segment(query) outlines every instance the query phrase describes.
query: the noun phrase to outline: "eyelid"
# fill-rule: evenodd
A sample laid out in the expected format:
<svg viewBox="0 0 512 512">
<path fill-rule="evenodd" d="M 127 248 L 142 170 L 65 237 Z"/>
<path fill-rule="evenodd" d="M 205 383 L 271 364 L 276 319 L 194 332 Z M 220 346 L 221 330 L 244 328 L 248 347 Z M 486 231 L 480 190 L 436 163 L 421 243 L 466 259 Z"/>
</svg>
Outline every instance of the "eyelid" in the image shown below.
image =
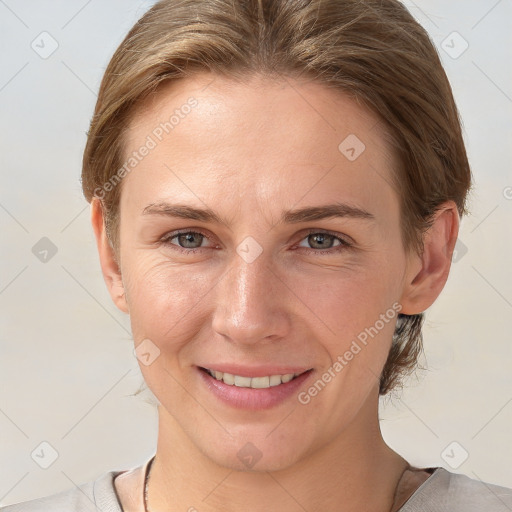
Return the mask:
<svg viewBox="0 0 512 512">
<path fill-rule="evenodd" d="M 315 228 L 310 228 L 302 232 L 301 237 L 298 242 L 298 244 L 312 234 L 323 234 L 331 236 L 341 243 L 337 246 L 326 249 L 319 249 L 303 247 L 299 247 L 301 249 L 318 254 L 331 254 L 338 251 L 351 248 L 355 243 L 352 238 L 347 235 L 323 229 Z M 197 228 L 187 228 L 166 233 L 159 241 L 175 247 L 179 251 L 185 253 L 194 253 L 208 247 L 184 248 L 169 241 L 183 234 L 198 234 L 209 240 L 209 236 L 203 231 Z"/>
<path fill-rule="evenodd" d="M 352 238 L 347 235 L 340 233 L 324 229 L 319 229 L 311 228 L 305 231 L 305 236 L 302 237 L 300 241 L 301 241 L 306 237 L 312 234 L 324 234 L 329 235 L 339 240 L 343 244 L 347 246 L 351 246 L 355 244 L 355 242 Z M 317 249 L 316 252 L 320 252 Z"/>
<path fill-rule="evenodd" d="M 169 241 L 183 234 L 196 234 L 200 235 L 209 240 L 209 236 L 204 232 L 199 229 L 195 228 L 189 228 L 187 229 L 182 229 L 170 232 L 167 233 L 160 238 L 159 241 L 175 247 L 181 252 L 192 253 L 202 249 L 208 248 L 207 247 L 189 248 L 184 248 Z"/>
</svg>

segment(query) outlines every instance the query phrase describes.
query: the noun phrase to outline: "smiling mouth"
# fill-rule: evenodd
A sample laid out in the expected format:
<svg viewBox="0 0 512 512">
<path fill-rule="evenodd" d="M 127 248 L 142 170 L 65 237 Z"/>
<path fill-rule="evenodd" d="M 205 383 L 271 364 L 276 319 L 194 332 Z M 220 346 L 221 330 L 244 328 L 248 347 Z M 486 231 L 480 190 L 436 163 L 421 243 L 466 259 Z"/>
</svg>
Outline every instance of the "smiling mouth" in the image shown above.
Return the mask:
<svg viewBox="0 0 512 512">
<path fill-rule="evenodd" d="M 293 373 L 278 375 L 273 375 L 257 377 L 246 377 L 204 368 L 199 368 L 203 371 L 207 373 L 216 380 L 224 382 L 227 385 L 237 387 L 259 389 L 265 389 L 287 383 L 293 380 L 297 377 L 311 371 L 311 369 L 301 373 Z"/>
</svg>

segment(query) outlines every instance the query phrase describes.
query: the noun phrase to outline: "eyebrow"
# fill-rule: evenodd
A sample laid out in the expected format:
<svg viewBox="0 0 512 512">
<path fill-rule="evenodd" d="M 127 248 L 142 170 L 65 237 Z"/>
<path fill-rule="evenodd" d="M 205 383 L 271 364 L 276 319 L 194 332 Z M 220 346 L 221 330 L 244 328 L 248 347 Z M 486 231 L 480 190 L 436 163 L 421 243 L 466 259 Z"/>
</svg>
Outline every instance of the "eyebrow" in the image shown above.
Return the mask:
<svg viewBox="0 0 512 512">
<path fill-rule="evenodd" d="M 314 221 L 331 218 L 347 218 L 360 219 L 368 221 L 375 221 L 375 216 L 371 213 L 361 208 L 351 205 L 343 203 L 336 203 L 319 206 L 309 207 L 284 211 L 279 222 L 291 224 L 310 221 Z M 185 205 L 160 202 L 158 203 L 153 203 L 145 207 L 142 212 L 143 215 L 157 215 L 180 218 L 205 222 L 224 224 L 229 224 L 222 219 L 212 210 L 208 208 L 197 208 Z"/>
</svg>

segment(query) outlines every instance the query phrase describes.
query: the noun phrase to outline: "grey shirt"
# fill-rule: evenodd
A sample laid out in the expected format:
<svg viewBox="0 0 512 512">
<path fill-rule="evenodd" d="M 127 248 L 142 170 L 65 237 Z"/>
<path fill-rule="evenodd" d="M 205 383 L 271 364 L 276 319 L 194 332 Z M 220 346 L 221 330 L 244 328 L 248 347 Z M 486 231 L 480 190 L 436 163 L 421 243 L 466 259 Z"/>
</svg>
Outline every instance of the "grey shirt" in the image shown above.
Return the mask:
<svg viewBox="0 0 512 512">
<path fill-rule="evenodd" d="M 402 507 L 399 512 L 512 512 L 512 489 L 506 488 L 472 479 L 464 475 L 456 474 L 439 467 L 430 469 L 433 473 L 414 493 Z M 110 471 L 104 473 L 95 480 L 56 494 L 0 508 L 0 512 L 124 512 L 114 486 L 114 478 L 125 471 Z M 129 471 L 141 471 L 145 469 L 149 461 L 143 465 Z"/>
</svg>

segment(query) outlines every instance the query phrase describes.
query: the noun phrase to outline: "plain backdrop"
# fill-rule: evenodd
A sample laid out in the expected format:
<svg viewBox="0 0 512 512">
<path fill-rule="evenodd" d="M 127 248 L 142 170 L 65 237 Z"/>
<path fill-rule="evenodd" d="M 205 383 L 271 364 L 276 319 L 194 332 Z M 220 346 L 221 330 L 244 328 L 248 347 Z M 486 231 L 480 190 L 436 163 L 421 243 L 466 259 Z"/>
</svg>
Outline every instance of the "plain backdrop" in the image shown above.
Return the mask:
<svg viewBox="0 0 512 512">
<path fill-rule="evenodd" d="M 112 305 L 101 276 L 86 203 L 81 194 L 80 181 L 81 156 L 101 77 L 110 57 L 130 27 L 152 3 L 135 0 L 56 0 L 50 1 L 0 0 L 0 214 L 1 232 L 0 323 L 0 505 L 5 505 L 49 494 L 92 480 L 108 470 L 131 468 L 143 462 L 156 450 L 156 412 L 146 392 L 133 397 L 143 380 L 133 350 L 128 319 Z M 381 414 L 384 437 L 391 446 L 416 466 L 440 466 L 485 481 L 512 488 L 512 371 L 512 271 L 512 176 L 511 169 L 512 59 L 511 0 L 420 0 L 406 3 L 437 44 L 460 110 L 476 187 L 468 202 L 472 214 L 462 221 L 457 253 L 447 285 L 438 300 L 427 312 L 424 365 L 399 396 L 382 400 Z M 44 470 L 36 453 L 56 454 L 53 463 Z"/>
</svg>

